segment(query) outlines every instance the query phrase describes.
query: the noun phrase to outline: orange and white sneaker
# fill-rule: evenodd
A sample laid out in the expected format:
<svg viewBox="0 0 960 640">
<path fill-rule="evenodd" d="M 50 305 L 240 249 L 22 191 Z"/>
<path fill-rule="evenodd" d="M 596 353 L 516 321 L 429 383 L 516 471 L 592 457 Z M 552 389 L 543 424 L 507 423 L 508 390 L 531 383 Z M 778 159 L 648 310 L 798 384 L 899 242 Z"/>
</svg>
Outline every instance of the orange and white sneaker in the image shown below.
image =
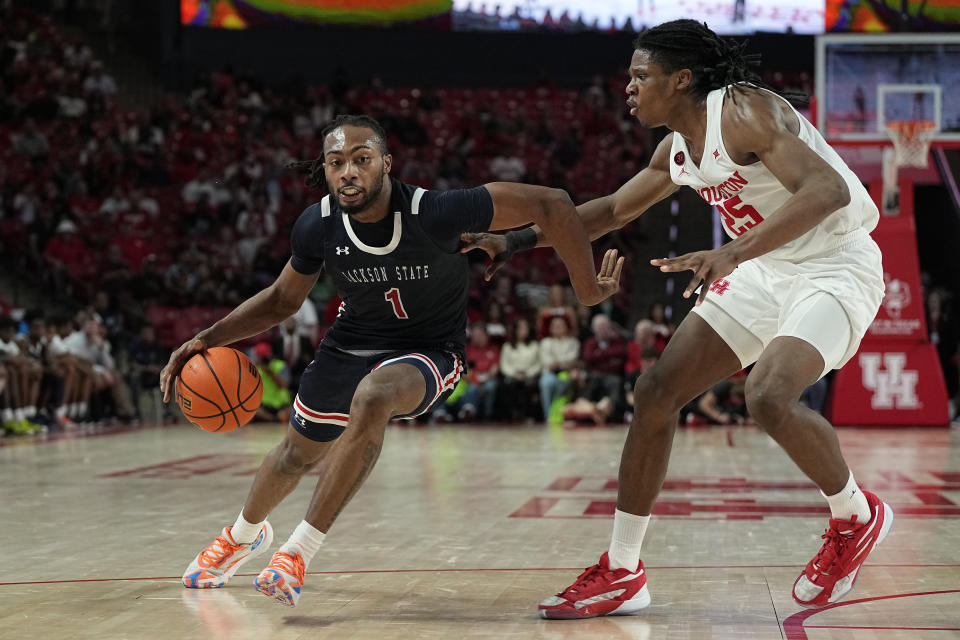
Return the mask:
<svg viewBox="0 0 960 640">
<path fill-rule="evenodd" d="M 807 565 L 794 584 L 793 597 L 800 605 L 813 608 L 820 607 L 836 602 L 852 590 L 862 565 L 874 548 L 882 542 L 891 528 L 894 518 L 894 511 L 873 493 L 863 491 L 871 511 L 871 519 L 865 523 L 857 523 L 855 515 L 852 521 L 830 519 L 828 527 L 822 537 L 825 541 L 819 552 Z"/>
<path fill-rule="evenodd" d="M 266 596 L 288 606 L 295 606 L 299 598 L 304 580 L 306 566 L 298 546 L 294 543 L 286 543 L 274 554 L 270 563 L 257 577 L 254 583 L 257 591 Z"/>
<path fill-rule="evenodd" d="M 224 586 L 244 563 L 268 550 L 273 540 L 273 529 L 265 520 L 256 539 L 250 543 L 236 543 L 231 536 L 229 527 L 223 529 L 220 535 L 215 538 L 213 542 L 200 552 L 190 564 L 182 578 L 183 585 L 188 588 L 216 588 Z"/>
<path fill-rule="evenodd" d="M 578 619 L 609 615 L 630 615 L 636 613 L 650 605 L 651 599 L 646 582 L 646 576 L 642 560 L 635 572 L 624 568 L 613 570 L 609 568 L 608 552 L 601 556 L 599 563 L 588 568 L 565 590 L 541 602 L 539 606 L 540 617 L 547 619 Z"/>
</svg>

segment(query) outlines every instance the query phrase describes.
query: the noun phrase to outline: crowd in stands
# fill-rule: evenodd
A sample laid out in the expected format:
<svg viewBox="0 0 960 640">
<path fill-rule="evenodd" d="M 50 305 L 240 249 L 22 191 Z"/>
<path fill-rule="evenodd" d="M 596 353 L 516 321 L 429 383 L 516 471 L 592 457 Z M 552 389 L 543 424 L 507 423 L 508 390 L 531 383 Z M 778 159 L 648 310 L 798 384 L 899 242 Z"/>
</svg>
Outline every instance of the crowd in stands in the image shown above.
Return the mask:
<svg viewBox="0 0 960 640">
<path fill-rule="evenodd" d="M 72 420 L 136 419 L 168 351 L 273 280 L 289 253 L 289 230 L 298 213 L 319 197 L 284 167 L 292 160 L 316 158 L 321 148 L 319 131 L 338 112 L 365 112 L 379 119 L 388 131 L 396 178 L 429 188 L 450 189 L 497 180 L 515 180 L 564 187 L 578 203 L 613 191 L 644 165 L 656 141 L 633 123 L 623 105 L 624 77 L 595 78 L 585 90 L 562 89 L 544 83 L 525 89 L 430 89 L 385 87 L 378 79 L 354 87 L 342 76 L 327 85 L 270 85 L 229 69 L 199 77 L 188 94 L 171 93 L 151 108 L 123 106 L 115 79 L 82 40 L 64 35 L 49 17 L 4 4 L 0 30 L 0 265 L 30 285 L 70 302 L 61 318 L 26 313 L 3 361 L 4 423 L 64 424 Z M 662 351 L 671 331 L 661 308 L 628 330 L 627 288 L 597 311 L 569 304 L 562 280 L 564 269 L 551 251 L 539 250 L 518 256 L 488 284 L 476 268 L 470 308 L 470 375 L 445 409 L 448 418 L 516 419 L 620 420 L 631 411 L 629 385 Z M 244 345 L 276 388 L 262 417 L 282 418 L 286 391 L 293 389 L 325 326 L 332 322 L 338 302 L 329 281 L 322 280 L 295 321 Z M 522 399 L 518 406 L 504 402 L 505 392 Z"/>
</svg>

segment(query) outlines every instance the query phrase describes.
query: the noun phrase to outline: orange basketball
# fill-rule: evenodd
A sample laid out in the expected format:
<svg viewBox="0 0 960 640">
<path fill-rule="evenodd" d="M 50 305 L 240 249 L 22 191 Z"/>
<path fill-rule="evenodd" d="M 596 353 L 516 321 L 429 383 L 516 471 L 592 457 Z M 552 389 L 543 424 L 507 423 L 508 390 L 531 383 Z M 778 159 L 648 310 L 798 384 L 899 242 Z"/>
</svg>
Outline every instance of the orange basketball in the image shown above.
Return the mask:
<svg viewBox="0 0 960 640">
<path fill-rule="evenodd" d="M 214 347 L 193 356 L 182 369 L 177 381 L 177 401 L 184 416 L 201 429 L 211 432 L 229 432 L 241 427 L 252 419 L 261 403 L 263 391 L 263 385 L 257 368 L 243 353 L 228 347 Z"/>
</svg>

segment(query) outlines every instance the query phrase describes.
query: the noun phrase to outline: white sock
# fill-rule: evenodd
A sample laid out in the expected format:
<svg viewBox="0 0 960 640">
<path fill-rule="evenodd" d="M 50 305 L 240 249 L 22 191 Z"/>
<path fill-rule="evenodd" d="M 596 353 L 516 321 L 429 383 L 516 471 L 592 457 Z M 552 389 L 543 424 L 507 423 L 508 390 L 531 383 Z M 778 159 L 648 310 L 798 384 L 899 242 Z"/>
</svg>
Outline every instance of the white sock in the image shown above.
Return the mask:
<svg viewBox="0 0 960 640">
<path fill-rule="evenodd" d="M 67 413 L 70 418 L 76 418 L 78 411 L 78 403 L 74 402 L 67 405 Z"/>
<path fill-rule="evenodd" d="M 79 402 L 78 405 L 78 416 L 82 418 L 86 417 L 88 412 L 88 402 Z"/>
<path fill-rule="evenodd" d="M 32 417 L 36 415 L 36 407 L 33 405 L 29 405 L 31 406 L 26 407 L 27 415 L 28 417 Z"/>
<path fill-rule="evenodd" d="M 614 527 L 608 554 L 610 569 L 626 568 L 632 572 L 637 570 L 640 560 L 641 545 L 651 516 L 640 516 L 621 511 L 618 508 L 615 512 Z"/>
<path fill-rule="evenodd" d="M 25 409 L 21 407 L 14 410 L 15 418 L 18 421 L 22 421 L 26 419 Z"/>
<path fill-rule="evenodd" d="M 67 412 L 67 406 L 65 405 L 60 405 L 56 410 L 56 417 L 57 419 L 61 419 L 65 417 Z"/>
<path fill-rule="evenodd" d="M 246 544 L 253 542 L 259 534 L 263 523 L 251 523 L 246 520 L 243 515 L 242 509 L 236 521 L 230 529 L 230 535 L 235 542 Z"/>
<path fill-rule="evenodd" d="M 856 514 L 858 523 L 867 523 L 871 518 L 871 512 L 866 498 L 858 486 L 851 471 L 847 484 L 841 491 L 834 495 L 828 496 L 821 491 L 828 502 L 833 519 L 845 520 L 849 521 Z"/>
<path fill-rule="evenodd" d="M 2 411 L 2 418 L 3 422 L 10 422 L 15 420 L 14 413 L 11 408 L 4 408 Z"/>
<path fill-rule="evenodd" d="M 285 544 L 285 545 L 296 544 L 305 564 L 309 564 L 313 557 L 317 552 L 322 544 L 326 534 L 317 529 L 304 520 L 295 529 Z"/>
</svg>

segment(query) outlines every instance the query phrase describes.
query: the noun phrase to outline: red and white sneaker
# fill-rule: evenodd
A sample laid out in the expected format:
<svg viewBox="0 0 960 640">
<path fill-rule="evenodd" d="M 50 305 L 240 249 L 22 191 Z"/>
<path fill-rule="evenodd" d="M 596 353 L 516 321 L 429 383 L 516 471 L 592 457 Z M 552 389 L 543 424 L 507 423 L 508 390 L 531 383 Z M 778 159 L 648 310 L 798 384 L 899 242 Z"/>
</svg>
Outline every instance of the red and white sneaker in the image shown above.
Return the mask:
<svg viewBox="0 0 960 640">
<path fill-rule="evenodd" d="M 882 542 L 891 528 L 894 518 L 894 513 L 890 506 L 883 502 L 873 493 L 863 491 L 871 511 L 871 521 L 861 524 L 856 522 L 856 516 L 850 521 L 830 519 L 829 526 L 822 537 L 825 541 L 819 552 L 807 565 L 794 584 L 793 597 L 800 605 L 813 608 L 820 607 L 836 602 L 852 590 L 862 565 L 874 548 Z"/>
<path fill-rule="evenodd" d="M 607 615 L 630 615 L 636 613 L 650 605 L 651 599 L 647 588 L 645 571 L 642 560 L 635 572 L 622 568 L 611 571 L 607 552 L 601 556 L 599 563 L 588 568 L 565 590 L 541 602 L 539 606 L 539 614 L 544 619 L 572 619 L 589 618 Z"/>
</svg>

